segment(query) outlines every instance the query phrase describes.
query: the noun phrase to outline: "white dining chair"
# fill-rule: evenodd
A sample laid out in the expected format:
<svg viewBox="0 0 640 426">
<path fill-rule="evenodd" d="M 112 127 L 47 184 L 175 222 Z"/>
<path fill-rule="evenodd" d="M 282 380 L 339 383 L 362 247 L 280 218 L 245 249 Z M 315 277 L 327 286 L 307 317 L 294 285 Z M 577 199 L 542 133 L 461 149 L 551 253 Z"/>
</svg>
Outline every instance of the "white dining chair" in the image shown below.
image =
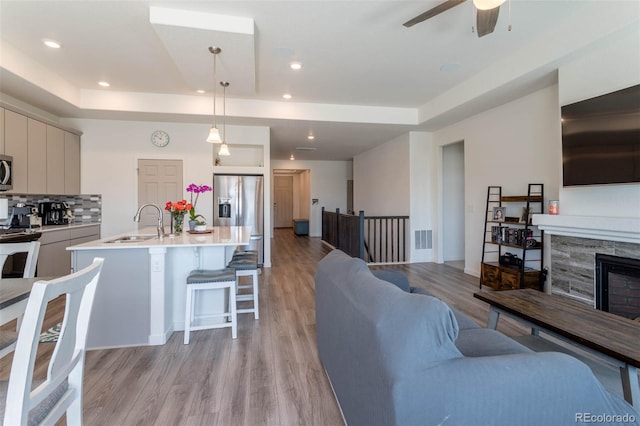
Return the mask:
<svg viewBox="0 0 640 426">
<path fill-rule="evenodd" d="M 4 417 L 4 426 L 12 426 L 34 424 L 54 424 L 66 411 L 66 423 L 70 425 L 82 425 L 83 378 L 87 332 L 96 289 L 103 263 L 103 258 L 95 258 L 91 265 L 75 273 L 49 281 L 36 281 L 30 294 L 22 325 L 20 329 L 8 383 L 6 400 L 0 410 Z M 64 294 L 66 295 L 64 316 L 58 340 L 49 361 L 46 380 L 41 383 L 33 382 L 33 376 L 40 334 L 48 302 Z"/>
<path fill-rule="evenodd" d="M 37 240 L 32 242 L 16 243 L 8 243 L 0 244 L 0 272 L 9 256 L 19 253 L 27 253 L 27 256 L 23 274 L 23 278 L 30 278 L 35 276 L 40 244 Z"/>
<path fill-rule="evenodd" d="M 40 245 L 38 241 L 18 243 L 10 243 L 0 244 L 0 274 L 9 256 L 19 253 L 27 253 L 23 274 L 23 278 L 33 278 L 35 275 Z M 19 329 L 22 318 L 22 314 L 14 317 L 17 320 L 15 332 L 7 330 L 3 331 L 0 336 L 0 359 L 12 352 L 15 348 Z M 14 312 L 21 312 L 26 304 L 26 300 L 18 303 L 24 303 L 23 308 L 15 307 Z M 9 319 L 13 319 L 11 316 Z"/>
</svg>

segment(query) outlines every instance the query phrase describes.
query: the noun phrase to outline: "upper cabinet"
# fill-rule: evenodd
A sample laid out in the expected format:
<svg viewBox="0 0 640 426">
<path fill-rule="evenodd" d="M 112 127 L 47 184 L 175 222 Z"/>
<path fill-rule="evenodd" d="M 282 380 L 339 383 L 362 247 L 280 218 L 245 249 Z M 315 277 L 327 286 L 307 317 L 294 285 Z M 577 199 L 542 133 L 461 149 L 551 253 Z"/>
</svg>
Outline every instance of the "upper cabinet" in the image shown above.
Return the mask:
<svg viewBox="0 0 640 426">
<path fill-rule="evenodd" d="M 64 193 L 71 195 L 80 193 L 80 136 L 69 132 L 65 131 L 64 136 L 64 152 L 65 156 L 64 161 Z"/>
<path fill-rule="evenodd" d="M 28 179 L 27 173 L 28 167 L 28 138 L 27 117 L 7 109 L 5 111 L 5 154 L 13 156 L 12 169 L 13 192 L 20 193 L 28 193 L 27 185 Z"/>
<path fill-rule="evenodd" d="M 46 192 L 52 194 L 65 194 L 65 142 L 63 130 L 49 125 L 47 125 L 46 152 L 46 175 L 47 179 L 46 184 Z"/>
<path fill-rule="evenodd" d="M 0 154 L 5 154 L 4 137 L 4 116 L 5 112 L 4 108 L 0 108 Z"/>
<path fill-rule="evenodd" d="M 0 133 L 4 137 L 0 141 L 0 152 L 13 156 L 13 188 L 11 192 L 18 193 L 45 194 L 61 194 L 72 195 L 80 193 L 80 136 L 56 126 L 5 108 L 0 108 L 0 122 L 2 126 Z"/>
<path fill-rule="evenodd" d="M 47 152 L 46 148 L 47 140 L 47 125 L 32 118 L 28 118 L 28 139 L 27 176 L 27 193 L 47 193 L 47 176 L 46 172 Z"/>
</svg>

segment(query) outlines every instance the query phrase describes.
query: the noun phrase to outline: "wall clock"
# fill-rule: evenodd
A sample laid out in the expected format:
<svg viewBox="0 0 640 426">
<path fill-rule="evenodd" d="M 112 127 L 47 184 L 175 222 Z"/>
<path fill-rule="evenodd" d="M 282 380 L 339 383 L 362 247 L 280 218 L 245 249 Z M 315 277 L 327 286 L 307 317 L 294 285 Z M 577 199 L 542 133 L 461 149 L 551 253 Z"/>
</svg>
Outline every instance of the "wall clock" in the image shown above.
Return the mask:
<svg viewBox="0 0 640 426">
<path fill-rule="evenodd" d="M 170 138 L 167 132 L 160 130 L 156 130 L 158 131 L 154 131 L 151 135 L 151 140 L 152 144 L 158 147 L 163 147 L 167 146 L 170 140 Z"/>
</svg>

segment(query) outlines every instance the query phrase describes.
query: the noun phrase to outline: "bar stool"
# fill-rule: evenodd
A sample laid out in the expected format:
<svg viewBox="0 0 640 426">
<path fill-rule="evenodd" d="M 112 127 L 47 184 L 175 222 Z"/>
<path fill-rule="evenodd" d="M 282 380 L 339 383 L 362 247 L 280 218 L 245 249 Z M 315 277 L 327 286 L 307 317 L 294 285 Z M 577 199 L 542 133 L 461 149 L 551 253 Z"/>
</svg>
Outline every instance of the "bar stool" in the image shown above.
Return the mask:
<svg viewBox="0 0 640 426">
<path fill-rule="evenodd" d="M 257 251 L 248 250 L 242 251 L 236 250 L 231 260 L 227 266 L 235 270 L 235 274 L 237 279 L 236 292 L 242 289 L 251 289 L 251 293 L 245 294 L 237 294 L 236 299 L 237 302 L 249 301 L 253 304 L 251 308 L 247 308 L 237 309 L 237 313 L 254 313 L 254 319 L 259 319 L 259 304 L 258 300 L 259 296 L 258 285 L 258 268 L 259 268 Z M 240 285 L 240 277 L 249 276 L 252 278 L 252 285 Z"/>
<path fill-rule="evenodd" d="M 187 286 L 184 335 L 184 345 L 189 344 L 190 331 L 218 328 L 231 327 L 233 340 L 237 338 L 236 273 L 233 269 L 226 268 L 218 270 L 206 270 L 200 269 L 191 271 L 187 278 Z M 228 290 L 229 295 L 228 304 L 228 311 L 222 313 L 206 315 L 196 318 L 195 313 L 195 297 L 197 291 L 212 290 L 219 290 L 224 289 Z M 222 317 L 229 318 L 229 322 L 224 322 L 220 324 L 194 325 L 194 320 L 205 318 L 209 318 Z"/>
</svg>

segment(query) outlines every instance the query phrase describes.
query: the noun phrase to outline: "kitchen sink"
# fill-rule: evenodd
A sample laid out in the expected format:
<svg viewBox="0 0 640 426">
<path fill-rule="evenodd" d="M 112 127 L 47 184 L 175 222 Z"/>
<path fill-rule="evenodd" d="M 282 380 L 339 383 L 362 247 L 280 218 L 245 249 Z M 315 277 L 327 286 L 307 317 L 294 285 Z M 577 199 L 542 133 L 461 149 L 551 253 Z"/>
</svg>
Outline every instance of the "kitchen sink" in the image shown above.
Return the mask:
<svg viewBox="0 0 640 426">
<path fill-rule="evenodd" d="M 151 239 L 157 236 L 154 234 L 137 234 L 135 235 L 129 235 L 106 241 L 106 243 L 134 243 Z"/>
</svg>

